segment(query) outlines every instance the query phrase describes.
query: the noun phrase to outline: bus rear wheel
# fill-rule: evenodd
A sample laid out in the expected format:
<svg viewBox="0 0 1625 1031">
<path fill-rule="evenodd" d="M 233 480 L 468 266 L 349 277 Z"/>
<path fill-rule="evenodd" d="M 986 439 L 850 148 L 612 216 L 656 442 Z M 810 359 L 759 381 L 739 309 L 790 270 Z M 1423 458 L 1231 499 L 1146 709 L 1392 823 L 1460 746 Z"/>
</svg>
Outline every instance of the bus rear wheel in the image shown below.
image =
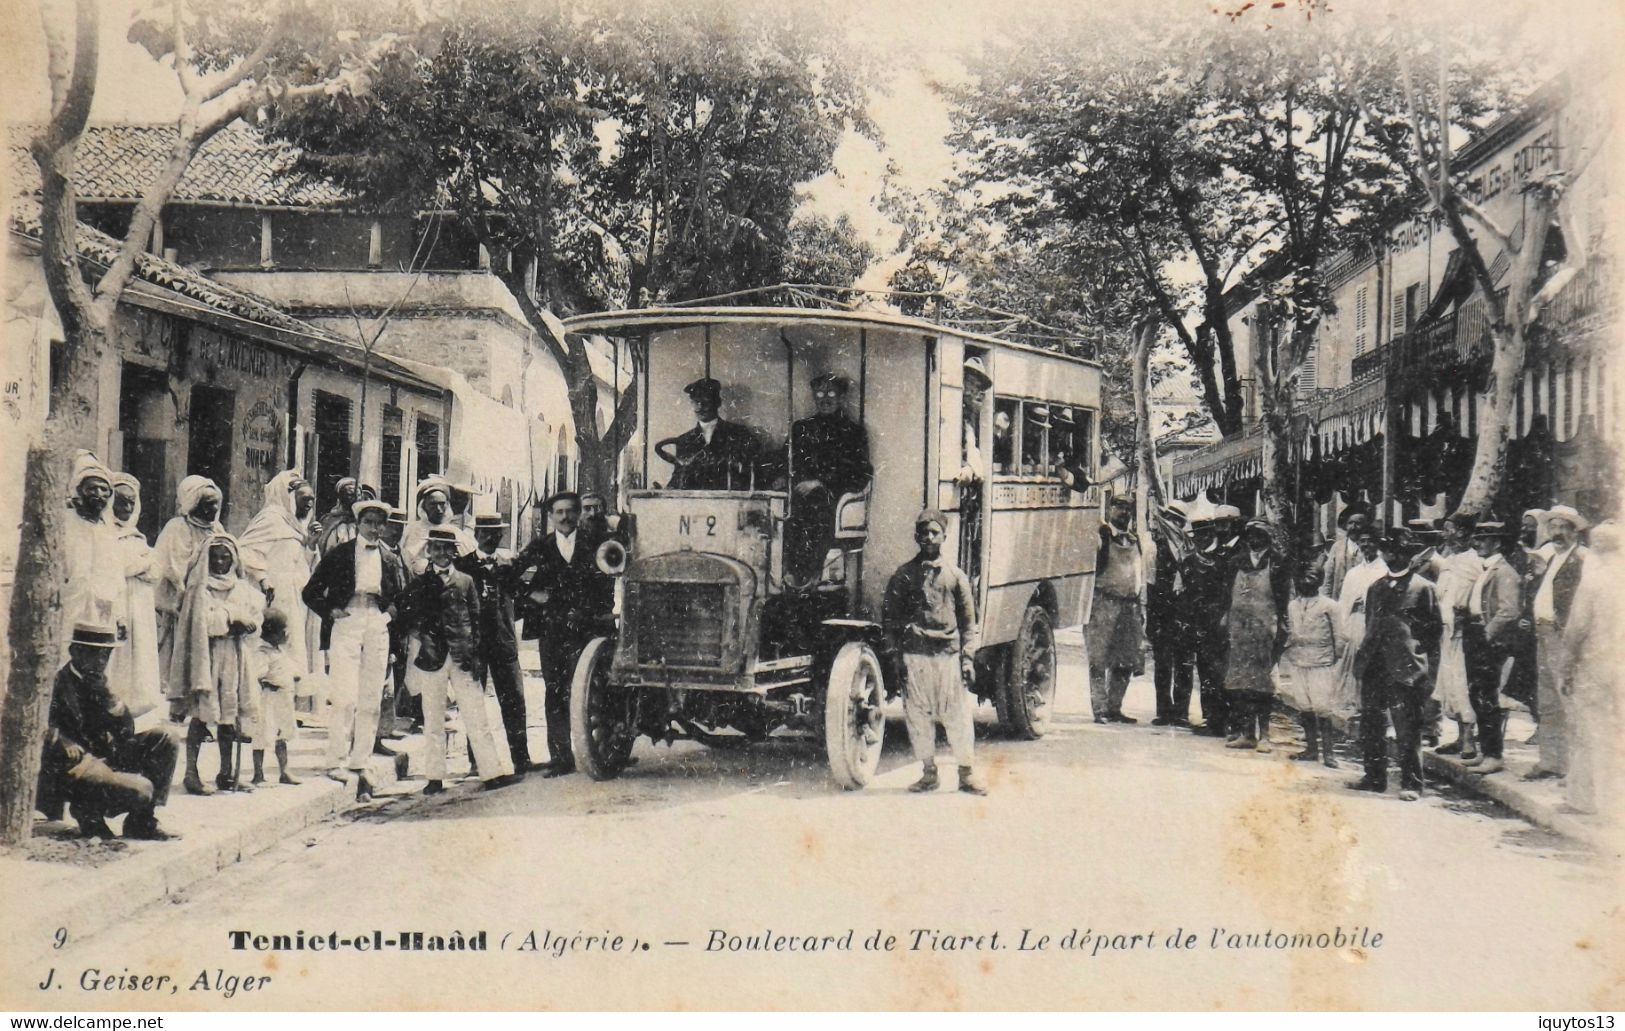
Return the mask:
<svg viewBox="0 0 1625 1031">
<path fill-rule="evenodd" d="M 1000 690 L 999 714 L 1011 731 L 1026 739 L 1038 739 L 1047 732 L 1056 688 L 1056 654 L 1053 624 L 1050 614 L 1044 607 L 1034 604 L 1025 610 L 1017 637 L 1012 643 Z"/>
<path fill-rule="evenodd" d="M 614 649 L 608 638 L 592 639 L 582 651 L 573 674 L 569 704 L 571 743 L 577 768 L 594 780 L 602 781 L 617 777 L 628 764 L 636 736 L 633 691 L 612 685 L 608 676 Z"/>
<path fill-rule="evenodd" d="M 824 725 L 827 759 L 833 779 L 843 790 L 855 790 L 868 785 L 877 770 L 882 749 L 885 727 L 883 708 L 885 699 L 884 680 L 878 656 L 867 643 L 849 642 L 841 647 L 830 666 L 824 700 Z"/>
</svg>

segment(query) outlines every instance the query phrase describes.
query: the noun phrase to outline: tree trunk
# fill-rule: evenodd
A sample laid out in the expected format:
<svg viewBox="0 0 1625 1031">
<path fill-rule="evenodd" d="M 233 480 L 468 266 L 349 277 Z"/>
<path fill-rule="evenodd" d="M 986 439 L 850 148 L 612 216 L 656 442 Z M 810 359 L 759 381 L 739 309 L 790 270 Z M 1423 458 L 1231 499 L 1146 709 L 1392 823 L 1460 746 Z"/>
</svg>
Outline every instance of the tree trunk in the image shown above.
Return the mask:
<svg viewBox="0 0 1625 1031">
<path fill-rule="evenodd" d="M 51 690 L 60 655 L 60 607 L 64 565 L 60 543 L 63 533 L 65 478 L 57 450 L 47 442 L 27 448 L 21 525 L 28 528 L 21 536 L 15 585 L 10 603 L 8 640 L 11 660 L 0 725 L 0 845 L 21 846 L 31 836 L 36 789 Z"/>
<path fill-rule="evenodd" d="M 1280 346 L 1279 327 L 1273 327 L 1262 335 L 1254 356 L 1255 374 L 1259 387 L 1261 434 L 1261 516 L 1272 525 L 1275 541 L 1289 567 L 1295 559 L 1296 534 L 1292 531 L 1295 512 L 1294 480 L 1291 464 L 1291 396 L 1294 379 L 1290 368 L 1282 369 L 1289 361 L 1278 354 Z"/>
<path fill-rule="evenodd" d="M 1134 330 L 1135 345 L 1132 374 L 1136 427 L 1137 478 L 1140 484 L 1136 506 L 1137 526 L 1150 527 L 1150 514 L 1166 504 L 1157 468 L 1148 397 L 1148 367 L 1150 347 L 1156 335 L 1157 322 L 1148 320 L 1137 325 Z"/>
<path fill-rule="evenodd" d="M 1529 305 L 1557 202 L 1549 190 L 1530 191 L 1521 245 L 1513 255 L 1503 316 L 1492 324 L 1493 353 L 1489 388 L 1478 407 L 1477 430 L 1474 464 L 1457 511 L 1482 517 L 1490 512 L 1503 483 L 1508 445 L 1515 432 L 1516 407 L 1514 400 L 1521 383 L 1527 352 L 1527 325 L 1530 314 Z M 1495 311 L 1495 298 L 1485 295 L 1485 282 L 1479 281 L 1479 293 L 1491 313 Z M 1451 220 L 1453 232 L 1460 223 L 1459 215 Z M 1507 513 L 1513 519 L 1518 513 Z"/>
</svg>

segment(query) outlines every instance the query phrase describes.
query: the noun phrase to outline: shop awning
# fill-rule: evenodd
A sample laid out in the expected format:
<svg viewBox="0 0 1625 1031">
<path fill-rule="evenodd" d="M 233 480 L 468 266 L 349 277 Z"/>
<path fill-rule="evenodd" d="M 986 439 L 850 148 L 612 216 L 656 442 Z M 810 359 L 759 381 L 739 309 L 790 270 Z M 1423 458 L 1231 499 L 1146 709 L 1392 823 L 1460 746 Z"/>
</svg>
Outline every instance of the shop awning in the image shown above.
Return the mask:
<svg viewBox="0 0 1625 1031">
<path fill-rule="evenodd" d="M 461 374 L 453 370 L 399 357 L 391 358 L 415 374 L 449 392 L 453 401 L 451 418 L 449 460 L 444 475 L 450 482 L 482 494 L 495 494 L 507 479 L 518 485 L 522 496 L 528 496 L 533 480 L 531 420 L 522 413 L 493 399 L 474 388 Z"/>
</svg>

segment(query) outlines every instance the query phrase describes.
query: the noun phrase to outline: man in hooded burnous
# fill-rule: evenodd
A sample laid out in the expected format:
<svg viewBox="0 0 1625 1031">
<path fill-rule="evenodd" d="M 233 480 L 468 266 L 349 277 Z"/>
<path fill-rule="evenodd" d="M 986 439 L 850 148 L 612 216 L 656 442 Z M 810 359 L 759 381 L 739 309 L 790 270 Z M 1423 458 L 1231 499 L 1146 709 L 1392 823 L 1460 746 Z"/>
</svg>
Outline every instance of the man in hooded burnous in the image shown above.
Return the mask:
<svg viewBox="0 0 1625 1031">
<path fill-rule="evenodd" d="M 63 657 L 67 655 L 67 642 L 73 626 L 80 621 L 115 625 L 123 609 L 124 574 L 115 532 L 109 511 L 113 474 L 92 454 L 82 451 L 74 461 L 69 486 L 69 505 L 73 513 L 66 523 L 64 538 L 66 577 L 61 596 L 61 613 L 63 621 Z M 128 626 L 118 628 L 121 641 L 128 638 Z"/>
<path fill-rule="evenodd" d="M 296 470 L 278 472 L 266 485 L 263 505 L 238 540 L 245 576 L 267 596 L 266 613 L 281 616 L 286 637 L 278 651 L 288 673 L 300 687 L 311 680 L 306 635 L 310 613 L 301 596 L 317 557 L 317 545 L 324 529 L 319 521 L 312 520 L 316 493 Z M 260 751 L 267 744 L 290 740 L 295 733 L 294 689 L 267 695 L 274 704 L 262 713 Z"/>
<path fill-rule="evenodd" d="M 154 547 L 153 566 L 156 579 L 154 591 L 158 625 L 159 669 L 165 680 L 165 695 L 170 693 L 168 679 L 174 644 L 175 631 L 188 572 L 198 551 L 213 535 L 225 533 L 219 518 L 223 495 L 214 481 L 199 475 L 188 475 L 177 486 L 176 513 L 161 530 Z"/>
<path fill-rule="evenodd" d="M 450 501 L 452 488 L 444 479 L 432 478 L 419 483 L 415 493 L 416 518 L 407 527 L 402 536 L 400 550 L 409 575 L 415 576 L 425 571 L 429 564 L 427 549 L 430 531 L 434 529 L 449 529 L 457 539 L 460 557 L 476 550 L 477 544 L 467 530 L 455 524 L 451 517 Z"/>
</svg>

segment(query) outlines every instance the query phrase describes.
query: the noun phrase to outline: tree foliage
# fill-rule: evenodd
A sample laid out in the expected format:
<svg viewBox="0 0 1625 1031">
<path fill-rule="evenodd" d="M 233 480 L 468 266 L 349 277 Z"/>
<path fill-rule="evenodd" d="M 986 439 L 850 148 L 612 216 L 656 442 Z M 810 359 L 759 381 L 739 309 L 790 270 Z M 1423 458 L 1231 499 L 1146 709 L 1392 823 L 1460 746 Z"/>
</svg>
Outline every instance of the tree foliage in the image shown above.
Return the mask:
<svg viewBox="0 0 1625 1031">
<path fill-rule="evenodd" d="M 489 248 L 495 273 L 504 278 L 566 375 L 587 482 L 604 485 L 613 465 L 612 442 L 626 439 L 625 427 L 597 425 L 597 387 L 581 340 L 560 341 L 547 327 L 543 309 L 564 313 L 660 303 L 766 285 L 806 271 L 859 275 L 866 261 L 847 227 L 795 223 L 799 187 L 831 169 L 836 145 L 847 130 L 873 133 L 865 109 L 870 68 L 842 41 L 840 27 L 815 10 L 772 11 L 713 0 L 685 5 L 638 2 L 595 5 L 543 0 L 506 5 L 450 0 L 439 30 L 383 64 L 367 96 L 332 96 L 273 106 L 270 131 L 302 148 L 305 169 L 338 182 L 373 206 L 444 211 Z M 626 390 L 617 419 L 630 418 L 635 389 Z"/>
</svg>

